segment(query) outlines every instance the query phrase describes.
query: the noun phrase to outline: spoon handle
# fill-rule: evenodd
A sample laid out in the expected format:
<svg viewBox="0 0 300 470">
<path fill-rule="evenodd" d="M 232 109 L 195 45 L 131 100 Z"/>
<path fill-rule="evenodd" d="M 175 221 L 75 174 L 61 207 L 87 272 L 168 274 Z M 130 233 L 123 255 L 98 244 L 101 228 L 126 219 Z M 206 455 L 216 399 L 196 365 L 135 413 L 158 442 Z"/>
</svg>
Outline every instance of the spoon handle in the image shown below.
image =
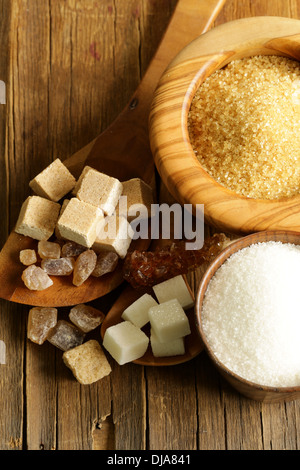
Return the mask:
<svg viewBox="0 0 300 470">
<path fill-rule="evenodd" d="M 129 106 L 131 110 L 135 103 L 139 103 L 136 107 L 137 112 L 146 115 L 150 108 L 153 94 L 160 78 L 166 67 L 171 61 L 181 50 L 184 47 L 203 33 L 208 30 L 217 16 L 226 0 L 178 0 L 175 10 L 158 48 L 138 88 L 130 101 Z"/>
<path fill-rule="evenodd" d="M 117 118 L 94 142 L 92 148 L 88 148 L 88 154 L 85 164 L 107 173 L 119 177 L 124 180 L 128 177 L 141 177 L 150 184 L 153 177 L 153 161 L 149 143 L 148 130 L 148 118 L 153 95 L 160 77 L 167 66 L 183 47 L 209 29 L 224 4 L 226 0 L 179 0 L 159 47 L 138 87 L 126 106 Z"/>
</svg>

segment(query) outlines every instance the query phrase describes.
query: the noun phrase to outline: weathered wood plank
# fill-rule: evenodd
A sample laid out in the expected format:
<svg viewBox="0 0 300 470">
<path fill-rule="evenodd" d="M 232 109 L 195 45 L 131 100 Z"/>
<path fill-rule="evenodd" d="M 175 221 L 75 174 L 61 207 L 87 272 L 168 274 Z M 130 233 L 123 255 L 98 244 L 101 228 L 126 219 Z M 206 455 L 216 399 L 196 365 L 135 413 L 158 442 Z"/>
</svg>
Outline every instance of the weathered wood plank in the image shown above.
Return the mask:
<svg viewBox="0 0 300 470">
<path fill-rule="evenodd" d="M 56 408 L 57 406 L 57 390 L 55 360 L 55 349 L 48 343 L 41 346 L 28 342 L 26 344 L 26 375 L 24 378 L 26 382 L 25 388 L 26 398 L 26 448 L 29 450 L 55 450 L 57 447 L 57 422 L 56 418 L 57 412 Z M 25 312 L 21 312 L 26 319 Z"/>
<path fill-rule="evenodd" d="M 23 448 L 24 440 L 24 419 L 25 421 L 24 393 L 23 389 L 25 377 L 24 376 L 24 324 L 23 309 L 18 306 L 13 306 L 1 300 L 0 313 L 1 318 L 0 333 L 0 339 L 5 343 L 5 364 L 0 364 L 0 408 L 1 412 L 0 431 L 0 446 L 2 450 L 19 450 Z"/>
<path fill-rule="evenodd" d="M 1 412 L 0 433 L 0 446 L 2 450 L 12 449 L 16 450 L 22 449 L 23 443 L 24 408 L 23 390 L 24 332 L 24 322 L 22 316 L 22 308 L 0 300 L 0 339 L 3 345 L 0 366 L 0 408 Z M 11 123 L 10 118 L 12 87 L 10 79 L 10 50 L 11 14 L 12 4 L 6 0 L 0 0 L 0 42 L 1 46 L 0 63 L 0 79 L 6 86 L 5 101 L 2 93 L 0 108 L 0 194 L 1 218 L 0 237 L 3 244 L 9 232 L 9 218 L 10 214 L 8 203 L 8 166 L 9 136 L 11 137 L 12 131 L 9 125 Z"/>
<path fill-rule="evenodd" d="M 211 367 L 211 363 L 204 352 L 195 361 L 198 412 L 198 439 L 197 448 L 201 450 L 226 450 L 226 415 L 224 411 L 224 407 L 221 387 L 220 378 L 216 370 Z"/>
<path fill-rule="evenodd" d="M 114 364 L 111 377 L 113 408 L 113 416 L 115 440 L 115 448 L 121 450 L 144 450 L 146 446 L 146 384 L 144 376 L 144 370 L 142 366 L 138 366 L 134 364 L 126 364 L 120 367 Z"/>
<path fill-rule="evenodd" d="M 150 450 L 197 450 L 197 402 L 195 390 L 194 365 L 193 360 L 189 363 L 183 364 L 172 367 L 158 368 L 147 368 L 147 376 L 148 423 L 149 445 Z"/>
</svg>

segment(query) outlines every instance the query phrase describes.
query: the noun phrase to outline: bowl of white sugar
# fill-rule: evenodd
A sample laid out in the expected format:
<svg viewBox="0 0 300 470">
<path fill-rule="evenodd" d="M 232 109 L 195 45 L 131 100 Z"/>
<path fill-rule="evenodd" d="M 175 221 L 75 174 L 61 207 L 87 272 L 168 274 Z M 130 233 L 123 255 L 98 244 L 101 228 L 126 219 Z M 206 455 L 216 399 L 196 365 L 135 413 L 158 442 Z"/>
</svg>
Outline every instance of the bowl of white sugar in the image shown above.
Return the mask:
<svg viewBox="0 0 300 470">
<path fill-rule="evenodd" d="M 235 241 L 221 252 L 209 267 L 201 281 L 196 298 L 196 324 L 207 353 L 223 377 L 239 392 L 246 397 L 263 402 L 278 402 L 284 400 L 293 400 L 300 397 L 300 287 L 299 283 L 300 261 L 300 232 L 284 231 L 265 231 L 252 234 Z"/>
</svg>

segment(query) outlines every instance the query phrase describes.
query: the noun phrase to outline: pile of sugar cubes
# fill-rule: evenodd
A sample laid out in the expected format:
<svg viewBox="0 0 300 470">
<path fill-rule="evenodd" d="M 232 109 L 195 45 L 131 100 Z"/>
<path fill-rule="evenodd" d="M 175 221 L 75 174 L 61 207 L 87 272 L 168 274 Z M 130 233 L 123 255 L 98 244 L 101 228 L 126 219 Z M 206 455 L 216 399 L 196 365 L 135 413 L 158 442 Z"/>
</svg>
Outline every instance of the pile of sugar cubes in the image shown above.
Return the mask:
<svg viewBox="0 0 300 470">
<path fill-rule="evenodd" d="M 60 159 L 56 159 L 28 184 L 35 194 L 28 197 L 22 205 L 15 229 L 18 234 L 30 237 L 38 241 L 37 251 L 30 249 L 20 250 L 20 262 L 26 266 L 22 275 L 23 282 L 30 290 L 43 290 L 54 284 L 50 276 L 68 276 L 73 273 L 73 284 L 79 286 L 91 275 L 99 277 L 115 269 L 119 259 L 125 258 L 134 234 L 129 219 L 119 206 L 120 196 L 126 196 L 128 208 L 134 204 L 136 209 L 139 205 L 150 209 L 152 201 L 152 188 L 137 177 L 124 182 L 100 172 L 86 165 L 77 181 Z M 113 236 L 109 233 L 108 227 L 114 227 Z"/>
<path fill-rule="evenodd" d="M 115 325 L 109 327 L 105 332 L 103 340 L 103 346 L 120 365 L 136 360 L 143 356 L 146 352 L 150 343 L 153 356 L 158 357 L 176 356 L 185 354 L 185 345 L 184 341 L 185 337 L 191 333 L 189 321 L 185 311 L 194 305 L 194 299 L 191 291 L 182 275 L 180 275 L 162 282 L 153 287 L 153 289 L 156 299 L 148 293 L 144 294 L 123 311 L 122 316 L 123 321 Z M 142 329 L 146 324 L 150 324 L 150 338 Z"/>
</svg>

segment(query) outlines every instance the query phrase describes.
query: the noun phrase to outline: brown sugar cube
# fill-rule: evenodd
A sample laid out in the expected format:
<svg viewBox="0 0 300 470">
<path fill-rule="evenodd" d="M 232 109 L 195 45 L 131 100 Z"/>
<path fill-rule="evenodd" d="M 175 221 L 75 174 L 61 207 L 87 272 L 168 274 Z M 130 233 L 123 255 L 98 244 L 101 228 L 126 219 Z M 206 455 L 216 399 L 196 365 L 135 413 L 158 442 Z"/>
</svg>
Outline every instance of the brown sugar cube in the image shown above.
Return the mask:
<svg viewBox="0 0 300 470">
<path fill-rule="evenodd" d="M 101 209 L 105 215 L 112 215 L 116 207 L 123 188 L 122 183 L 117 179 L 100 172 L 89 167 L 85 167 L 81 176 L 79 179 L 79 183 L 75 189 L 77 198 L 82 201 L 89 203 Z"/>
<path fill-rule="evenodd" d="M 83 344 L 68 351 L 63 354 L 63 360 L 65 364 L 72 372 L 77 381 L 83 385 L 88 385 L 97 381 L 110 374 L 112 370 L 103 350 L 97 340 L 89 340 Z"/>
<path fill-rule="evenodd" d="M 76 198 L 72 198 L 67 205 L 65 209 L 58 219 L 57 226 L 61 237 L 67 240 L 72 241 L 88 248 L 90 248 L 94 242 L 96 238 L 98 225 L 103 221 L 104 224 L 104 216 L 102 211 L 98 208 L 88 203 L 81 201 Z"/>
<path fill-rule="evenodd" d="M 41 263 L 41 267 L 48 275 L 59 276 L 67 276 L 71 274 L 73 272 L 75 264 L 75 260 L 74 259 L 69 257 L 70 258 L 48 259 L 43 259 Z"/>
<path fill-rule="evenodd" d="M 97 256 L 97 260 L 95 268 L 93 272 L 92 271 L 92 276 L 96 277 L 100 277 L 106 274 L 114 271 L 118 265 L 119 257 L 117 254 L 112 251 L 101 251 Z"/>
<path fill-rule="evenodd" d="M 73 323 L 84 332 L 86 333 L 91 331 L 98 327 L 102 322 L 105 316 L 103 312 L 91 306 L 84 304 L 80 304 L 71 308 L 69 315 L 69 320 Z"/>
<path fill-rule="evenodd" d="M 74 188 L 73 189 L 72 193 L 75 197 L 78 191 L 82 181 L 85 175 L 88 171 L 92 169 L 92 167 L 86 165 L 83 169 L 76 183 Z"/>
<path fill-rule="evenodd" d="M 38 242 L 38 253 L 41 259 L 56 259 L 60 258 L 61 254 L 61 248 L 59 244 L 57 243 L 43 240 Z"/>
<path fill-rule="evenodd" d="M 44 290 L 53 285 L 53 281 L 48 275 L 42 268 L 35 265 L 29 265 L 23 272 L 21 277 L 25 285 L 28 289 L 33 290 L 39 291 Z"/>
<path fill-rule="evenodd" d="M 74 325 L 64 320 L 59 320 L 56 324 L 54 328 L 52 328 L 48 335 L 47 339 L 51 344 L 64 351 L 69 350 L 83 343 L 85 337 L 85 333 L 83 332 Z"/>
<path fill-rule="evenodd" d="M 94 270 L 97 262 L 97 257 L 96 253 L 92 250 L 87 250 L 82 253 L 77 258 L 74 266 L 73 279 L 73 283 L 75 286 L 79 286 L 83 284 L 90 276 Z"/>
<path fill-rule="evenodd" d="M 74 177 L 67 168 L 61 161 L 58 157 L 46 168 L 38 175 L 30 181 L 29 185 L 34 192 L 39 196 L 44 197 L 52 201 L 57 202 L 73 189 L 76 183 L 76 179 Z"/>
<path fill-rule="evenodd" d="M 27 266 L 34 264 L 37 262 L 37 256 L 35 250 L 31 249 L 23 249 L 25 250 L 21 250 L 19 254 L 19 258 L 21 263 Z"/>
<path fill-rule="evenodd" d="M 29 196 L 23 204 L 16 224 L 15 231 L 20 234 L 39 240 L 48 240 L 53 234 L 60 210 L 60 204 L 38 196 Z"/>
<path fill-rule="evenodd" d="M 62 215 L 69 201 L 68 199 L 64 199 L 61 205 L 60 213 L 59 214 L 59 218 Z M 56 224 L 55 231 L 55 235 L 58 240 L 61 240 L 62 238 L 60 233 L 59 230 L 58 226 Z"/>
<path fill-rule="evenodd" d="M 147 218 L 151 213 L 151 206 L 153 203 L 153 195 L 152 188 L 142 180 L 139 178 L 133 178 L 127 181 L 122 182 L 123 188 L 122 194 L 116 209 L 116 212 L 118 215 L 127 216 L 127 220 L 130 222 L 139 215 L 142 216 L 146 212 Z M 125 204 L 123 197 L 127 197 L 127 204 Z"/>
<path fill-rule="evenodd" d="M 57 314 L 58 312 L 56 308 L 46 307 L 34 307 L 30 309 L 28 317 L 28 321 L 27 336 L 31 341 L 40 345 L 46 340 L 50 330 L 56 325 L 57 321 Z"/>
<path fill-rule="evenodd" d="M 93 245 L 93 250 L 98 253 L 104 250 L 108 251 L 112 251 L 117 254 L 121 258 L 125 258 L 126 255 L 134 234 L 134 232 L 129 223 L 125 217 L 118 217 L 117 215 L 113 215 L 106 218 L 106 222 L 104 226 L 100 229 L 98 231 L 96 239 Z"/>
</svg>

